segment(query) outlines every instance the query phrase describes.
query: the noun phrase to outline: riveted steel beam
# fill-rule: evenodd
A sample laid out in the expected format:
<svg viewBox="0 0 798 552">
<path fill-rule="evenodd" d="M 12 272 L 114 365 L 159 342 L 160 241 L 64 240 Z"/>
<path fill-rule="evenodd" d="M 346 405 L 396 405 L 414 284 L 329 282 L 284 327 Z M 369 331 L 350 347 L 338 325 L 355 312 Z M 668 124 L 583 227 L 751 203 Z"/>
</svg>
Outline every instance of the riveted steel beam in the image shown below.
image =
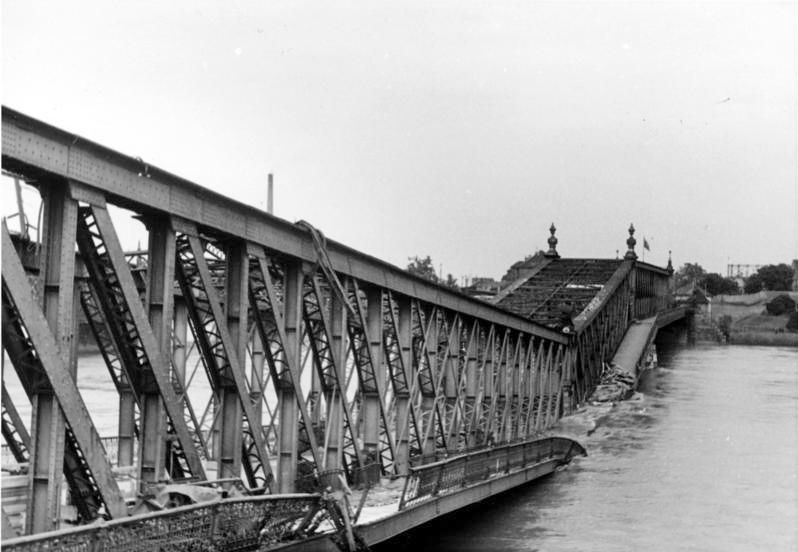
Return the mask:
<svg viewBox="0 0 798 552">
<path fill-rule="evenodd" d="M 42 309 L 63 358 L 67 360 L 68 368 L 74 379 L 77 368 L 77 356 L 72 344 L 75 336 L 74 301 L 74 287 L 75 265 L 74 244 L 76 232 L 77 203 L 68 196 L 66 187 L 61 184 L 54 184 L 43 191 L 44 222 L 39 277 Z M 61 459 L 64 455 L 65 429 L 63 415 L 55 403 L 55 397 L 48 391 L 35 393 L 32 398 L 33 416 L 32 428 L 33 442 L 29 473 L 28 504 L 26 522 L 26 532 L 33 533 L 54 529 L 60 516 Z"/>
<path fill-rule="evenodd" d="M 214 192 L 131 157 L 126 156 L 8 108 L 2 107 L 3 166 L 9 170 L 45 172 L 79 181 L 113 197 L 115 202 L 135 210 L 175 215 L 195 221 L 198 225 L 232 236 L 252 241 L 268 248 L 304 261 L 315 262 L 316 257 L 311 236 L 300 227 Z M 332 266 L 337 273 L 355 277 L 364 284 L 371 284 L 467 315 L 565 343 L 568 339 L 557 332 L 501 309 L 408 273 L 398 267 L 359 252 L 329 239 L 327 245 Z"/>
<path fill-rule="evenodd" d="M 162 270 L 152 272 L 163 281 L 156 311 L 165 315 L 152 318 L 158 327 L 158 338 L 142 303 L 107 209 L 100 205 L 94 204 L 81 209 L 82 216 L 78 234 L 78 245 L 85 260 L 92 284 L 104 298 L 102 302 L 106 317 L 110 322 L 117 319 L 121 332 L 117 339 L 125 341 L 125 348 L 128 352 L 124 363 L 128 378 L 136 388 L 139 398 L 145 393 L 159 394 L 168 418 L 168 429 L 174 436 L 170 448 L 179 457 L 173 465 L 179 465 L 184 477 L 205 480 L 204 468 L 185 420 L 182 403 L 175 392 L 169 369 L 170 348 L 161 342 L 167 343 L 170 333 L 166 333 L 167 318 L 171 318 L 171 283 L 166 284 L 167 278 Z M 163 478 L 163 464 L 153 453 L 144 458 L 146 462 L 138 464 L 144 480 L 153 481 Z M 168 315 L 163 309 L 163 302 L 169 302 Z M 155 423 L 152 436 L 161 431 Z M 168 244 L 163 244 L 164 249 L 159 257 L 168 251 Z M 160 441 L 163 437 L 152 437 L 153 442 Z M 81 192 L 81 187 L 74 187 L 75 192 Z"/>
<path fill-rule="evenodd" d="M 57 402 L 52 403 L 55 408 L 59 408 L 63 414 L 67 431 L 67 448 L 74 446 L 79 454 L 77 458 L 68 453 L 64 457 L 73 458 L 82 464 L 84 476 L 88 477 L 92 492 L 101 500 L 95 515 L 103 513 L 111 518 L 127 515 L 127 510 L 105 455 L 105 451 L 74 379 L 42 312 L 31 293 L 27 278 L 15 252 L 7 228 L 2 226 L 2 245 L 4 252 L 2 256 L 3 306 L 3 336 L 4 346 L 8 351 L 9 342 L 19 341 L 23 336 L 33 354 L 28 356 L 29 361 L 33 359 L 41 369 L 39 381 L 31 382 L 38 386 L 47 385 Z M 20 363 L 16 368 L 22 379 L 28 380 L 24 370 L 31 365 Z"/>
</svg>

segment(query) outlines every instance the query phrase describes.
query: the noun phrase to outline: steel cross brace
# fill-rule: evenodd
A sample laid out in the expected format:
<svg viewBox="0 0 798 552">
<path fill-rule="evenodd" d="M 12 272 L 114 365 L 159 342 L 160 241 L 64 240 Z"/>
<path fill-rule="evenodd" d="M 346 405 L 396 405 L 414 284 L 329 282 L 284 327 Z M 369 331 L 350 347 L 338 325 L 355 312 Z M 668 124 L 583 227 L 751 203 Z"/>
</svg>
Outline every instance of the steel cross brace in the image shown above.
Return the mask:
<svg viewBox="0 0 798 552">
<path fill-rule="evenodd" d="M 444 427 L 444 417 L 435 398 L 439 395 L 435 376 L 430 358 L 429 345 L 433 331 L 437 329 L 438 309 L 433 306 L 430 310 L 430 314 L 425 317 L 422 305 L 419 301 L 414 301 L 415 323 L 420 339 L 415 350 L 416 376 L 419 384 L 417 389 L 423 398 L 432 398 L 433 403 L 428 412 L 421 412 L 422 418 L 426 417 L 422 424 L 424 437 L 421 441 L 425 443 L 434 430 L 436 437 L 436 448 L 446 448 L 446 435 Z M 437 362 L 437 343 L 435 343 L 436 349 L 434 353 Z M 415 403 L 416 397 L 411 397 L 411 403 Z"/>
<path fill-rule="evenodd" d="M 191 222 L 173 219 L 173 226 L 184 235 L 182 239 L 186 241 L 202 288 L 193 288 L 184 278 L 181 255 L 178 250 L 178 262 L 181 266 L 177 273 L 185 294 L 187 289 L 203 291 L 210 317 L 204 324 L 212 327 L 218 342 L 211 344 L 213 351 L 202 351 L 206 358 L 206 368 L 213 368 L 215 373 L 209 373 L 214 392 L 218 394 L 218 385 L 225 379 L 230 379 L 238 395 L 247 425 L 244 430 L 249 442 L 242 442 L 242 460 L 246 463 L 245 470 L 249 477 L 251 485 L 261 484 L 272 491 L 273 475 L 260 421 L 255 414 L 243 368 L 231 336 L 226 324 L 220 300 L 205 257 L 205 250 L 195 226 Z M 196 327 L 192 323 L 192 328 L 199 333 L 208 331 L 205 326 Z M 212 353 L 212 358 L 206 357 Z"/>
<path fill-rule="evenodd" d="M 377 374 L 377 370 L 382 370 L 383 366 L 377 364 L 371 345 L 374 336 L 370 336 L 360 297 L 360 290 L 355 279 L 349 278 L 347 287 L 350 301 L 354 308 L 356 320 L 349 320 L 348 329 L 360 382 L 360 390 L 363 395 L 369 394 L 376 396 L 379 412 L 381 429 L 380 434 L 381 446 L 380 455 L 382 468 L 386 473 L 395 469 L 395 444 L 390 429 L 389 417 L 385 402 L 385 394 Z M 382 314 L 380 305 L 379 315 L 381 320 Z"/>
<path fill-rule="evenodd" d="M 441 317 L 441 329 L 443 330 L 445 338 L 445 346 L 442 353 L 439 351 L 440 347 L 440 342 L 436 341 L 436 360 L 435 364 L 438 369 L 438 373 L 434 374 L 430 371 L 435 391 L 433 407 L 438 416 L 438 418 L 442 423 L 440 428 L 441 434 L 444 438 L 443 448 L 447 448 L 448 442 L 446 438 L 452 420 L 444 402 L 441 409 L 442 403 L 445 399 L 444 379 L 450 366 L 449 358 L 451 351 L 449 344 L 457 339 L 459 342 L 459 317 L 456 313 L 451 323 L 447 322 L 445 314 Z M 432 425 L 428 425 L 425 431 L 424 440 L 429 439 L 431 435 Z M 443 415 L 441 416 L 441 410 L 443 410 Z M 440 333 L 437 338 L 440 339 Z"/>
<path fill-rule="evenodd" d="M 250 252 L 254 258 L 250 272 L 250 284 L 249 289 L 250 305 L 264 348 L 274 383 L 286 382 L 294 391 L 301 419 L 300 434 L 304 431 L 317 471 L 321 466 L 312 422 L 300 384 L 301 379 L 298 367 L 298 360 L 294 356 L 292 348 L 283 346 L 287 341 L 283 315 L 271 277 L 265 255 L 261 248 Z M 269 304 L 267 309 L 260 310 L 258 299 L 255 286 L 263 283 Z M 282 351 L 282 359 L 272 351 L 272 346 L 277 350 Z"/>
<path fill-rule="evenodd" d="M 449 426 L 448 441 L 452 450 L 457 450 L 460 444 L 467 447 L 465 440 L 466 436 L 465 426 L 467 422 L 466 401 L 468 372 L 469 368 L 469 362 L 473 361 L 472 355 L 478 338 L 479 325 L 476 321 L 472 321 L 470 331 L 465 329 L 467 337 L 465 341 L 465 356 L 459 356 L 458 372 L 455 384 L 455 394 L 453 408 L 453 423 Z"/>
<path fill-rule="evenodd" d="M 318 280 L 315 276 L 311 276 L 306 284 L 303 306 L 303 316 L 309 332 L 310 343 L 317 358 L 317 364 L 322 382 L 329 386 L 328 392 L 340 398 L 343 418 L 343 444 L 344 466 L 352 481 L 355 471 L 363 467 L 362 453 L 357 446 L 357 430 L 352 406 L 346 396 L 347 384 L 343 375 L 343 365 L 345 365 L 345 354 L 335 353 L 335 339 L 330 335 L 334 330 L 328 314 L 322 306 L 324 296 Z M 339 308 L 341 312 L 332 316 L 341 321 L 341 332 L 339 339 L 345 339 L 346 310 L 340 301 L 332 300 L 332 308 Z M 331 290 L 331 298 L 336 295 Z M 325 350 L 329 354 L 321 354 Z"/>
<path fill-rule="evenodd" d="M 201 460 L 185 421 L 181 402 L 175 393 L 169 372 L 169 364 L 159 346 L 146 314 L 110 217 L 106 208 L 96 204 L 80 210 L 83 214 L 79 221 L 78 243 L 95 289 L 109 291 L 108 301 L 103 305 L 107 319 L 116 316 L 125 316 L 124 329 L 129 340 L 129 352 L 131 356 L 125 363 L 128 379 L 134 386 L 143 385 L 142 376 L 151 377 L 162 399 L 172 429 L 177 439 L 172 448 L 185 459 L 186 468 L 193 479 L 205 480 L 205 473 Z"/>
<path fill-rule="evenodd" d="M 127 509 L 111 470 L 98 434 L 73 378 L 60 355 L 58 347 L 41 310 L 32 296 L 26 275 L 13 246 L 7 228 L 2 225 L 3 341 L 17 339 L 21 329 L 35 352 L 34 356 L 47 379 L 47 383 L 55 396 L 64 415 L 68 429 L 67 448 L 74 445 L 75 461 L 83 465 L 97 494 L 101 499 L 109 516 L 115 518 L 127 515 Z M 19 325 L 18 330 L 10 328 L 16 321 Z"/>
<path fill-rule="evenodd" d="M 397 419 L 397 442 L 403 439 L 415 441 L 417 449 L 420 453 L 422 449 L 422 439 L 415 407 L 412 400 L 413 388 L 410 383 L 412 377 L 409 373 L 410 367 L 406 365 L 405 354 L 412 363 L 411 342 L 412 338 L 411 331 L 412 320 L 402 320 L 401 324 L 406 324 L 405 337 L 400 327 L 400 316 L 412 317 L 411 306 L 408 299 L 408 305 L 405 313 L 397 313 L 398 307 L 394 307 L 395 301 L 391 292 L 386 292 L 387 301 L 384 310 L 385 321 L 384 344 L 386 361 L 389 367 L 389 372 L 394 390 L 394 394 L 397 399 L 407 396 L 408 407 L 404 419 Z M 402 338 L 407 339 L 407 343 L 402 343 Z M 403 349 L 407 349 L 406 353 Z"/>
</svg>

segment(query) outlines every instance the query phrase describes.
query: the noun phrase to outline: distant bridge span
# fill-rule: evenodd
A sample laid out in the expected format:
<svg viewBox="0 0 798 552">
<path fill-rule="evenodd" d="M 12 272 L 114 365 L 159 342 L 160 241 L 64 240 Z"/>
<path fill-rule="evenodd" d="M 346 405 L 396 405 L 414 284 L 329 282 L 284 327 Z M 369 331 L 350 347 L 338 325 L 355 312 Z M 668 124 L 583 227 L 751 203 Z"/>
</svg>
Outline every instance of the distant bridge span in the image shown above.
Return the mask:
<svg viewBox="0 0 798 552">
<path fill-rule="evenodd" d="M 3 543 L 13 549 L 33 549 L 43 542 L 100 542 L 113 532 L 117 543 L 127 535 L 142 548 L 186 546 L 200 537 L 222 549 L 297 541 L 332 528 L 353 547 L 358 526 L 365 541 L 376 542 L 434 517 L 551 471 L 582 449 L 572 441 L 542 438 L 549 427 L 588 398 L 632 321 L 656 317 L 658 327 L 683 318 L 685 310 L 672 307 L 671 270 L 637 261 L 632 227 L 623 260 L 559 258 L 553 226 L 546 256 L 488 304 L 327 239 L 309 225 L 289 223 L 144 163 L 4 107 L 2 113 L 2 169 L 40 190 L 45 214 L 33 262 L 27 245 L 2 226 L 3 346 L 22 384 L 25 396 L 11 396 L 3 385 L 3 436 L 26 483 L 24 537 Z M 115 457 L 98 433 L 75 376 L 78 369 L 76 304 L 80 306 L 120 397 Z M 366 495 L 359 524 L 349 518 L 359 508 L 318 493 L 325 488 L 366 488 L 394 479 L 397 507 L 381 520 L 365 520 L 370 507 Z M 135 212 L 148 229 L 149 243 L 133 270 L 120 245 L 109 204 Z M 60 532 L 62 480 L 75 507 L 73 523 L 86 524 L 100 517 L 112 520 L 102 532 L 93 526 Z M 182 484 L 165 505 L 198 503 L 142 516 L 128 516 L 151 508 L 161 483 Z M 193 402 L 192 358 L 209 393 L 207 401 Z M 193 489 L 209 489 L 238 498 L 205 505 Z M 14 406 L 26 400 L 32 404 L 32 422 L 26 425 Z M 120 471 L 132 475 L 133 490 L 120 487 Z M 215 520 L 186 534 L 200 516 Z M 4 528 L 15 526 L 4 508 Z"/>
</svg>

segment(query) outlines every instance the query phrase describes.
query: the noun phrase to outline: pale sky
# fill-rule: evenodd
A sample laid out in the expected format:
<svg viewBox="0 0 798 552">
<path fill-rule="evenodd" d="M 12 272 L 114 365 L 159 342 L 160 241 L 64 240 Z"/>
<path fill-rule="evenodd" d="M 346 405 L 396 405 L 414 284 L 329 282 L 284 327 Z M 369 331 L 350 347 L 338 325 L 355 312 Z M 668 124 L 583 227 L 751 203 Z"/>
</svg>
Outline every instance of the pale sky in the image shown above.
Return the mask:
<svg viewBox="0 0 798 552">
<path fill-rule="evenodd" d="M 501 277 L 511 263 L 545 246 L 550 222 L 557 224 L 560 254 L 567 257 L 614 257 L 617 248 L 623 254 L 630 221 L 652 247 L 645 260 L 664 265 L 670 248 L 677 266 L 690 261 L 724 274 L 727 262 L 759 264 L 785 262 L 798 257 L 796 2 L 561 1 L 479 2 L 114 2 L 2 0 L 2 104 L 264 209 L 267 173 L 276 173 L 275 213 L 291 221 L 306 219 L 334 239 L 403 267 L 412 255 L 428 255 L 451 274 Z"/>
</svg>

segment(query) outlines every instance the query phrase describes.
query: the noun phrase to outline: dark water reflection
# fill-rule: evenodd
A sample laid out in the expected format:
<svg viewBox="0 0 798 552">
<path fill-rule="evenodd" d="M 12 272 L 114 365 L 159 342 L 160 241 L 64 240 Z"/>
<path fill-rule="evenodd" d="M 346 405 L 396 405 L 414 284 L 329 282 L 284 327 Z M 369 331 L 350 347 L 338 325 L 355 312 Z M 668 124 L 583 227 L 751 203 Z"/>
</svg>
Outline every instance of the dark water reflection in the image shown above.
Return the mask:
<svg viewBox="0 0 798 552">
<path fill-rule="evenodd" d="M 598 429 L 584 441 L 590 456 L 574 462 L 568 469 L 425 527 L 384 546 L 380 550 L 503 551 L 750 550 L 798 551 L 798 350 L 782 348 L 701 346 L 660 351 L 660 369 L 649 373 L 641 384 L 642 400 L 624 403 L 602 419 Z"/>
</svg>

